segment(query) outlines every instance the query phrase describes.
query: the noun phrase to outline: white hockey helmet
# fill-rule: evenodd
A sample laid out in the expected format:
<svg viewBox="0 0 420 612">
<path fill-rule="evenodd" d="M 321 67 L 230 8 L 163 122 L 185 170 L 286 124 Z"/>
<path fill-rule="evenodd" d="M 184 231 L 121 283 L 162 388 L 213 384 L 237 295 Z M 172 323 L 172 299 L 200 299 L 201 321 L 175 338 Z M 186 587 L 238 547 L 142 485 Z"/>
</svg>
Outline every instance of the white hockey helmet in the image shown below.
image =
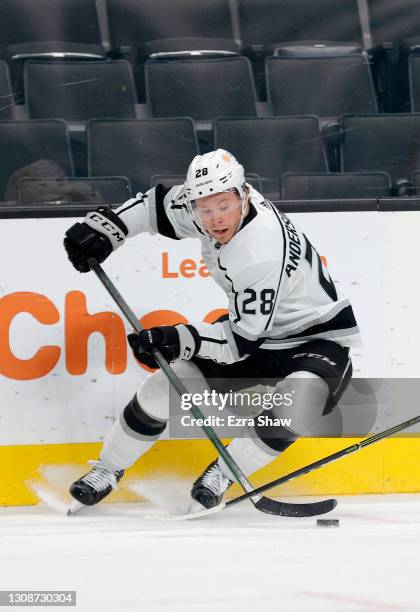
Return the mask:
<svg viewBox="0 0 420 612">
<path fill-rule="evenodd" d="M 185 191 L 187 198 L 187 206 L 190 213 L 203 232 L 209 234 L 204 228 L 198 215 L 195 203 L 198 199 L 223 192 L 236 190 L 242 202 L 242 215 L 236 231 L 238 231 L 242 224 L 246 207 L 246 198 L 247 192 L 244 171 L 243 167 L 232 154 L 222 148 L 208 153 L 196 156 L 192 161 L 189 167 L 184 185 Z"/>
</svg>

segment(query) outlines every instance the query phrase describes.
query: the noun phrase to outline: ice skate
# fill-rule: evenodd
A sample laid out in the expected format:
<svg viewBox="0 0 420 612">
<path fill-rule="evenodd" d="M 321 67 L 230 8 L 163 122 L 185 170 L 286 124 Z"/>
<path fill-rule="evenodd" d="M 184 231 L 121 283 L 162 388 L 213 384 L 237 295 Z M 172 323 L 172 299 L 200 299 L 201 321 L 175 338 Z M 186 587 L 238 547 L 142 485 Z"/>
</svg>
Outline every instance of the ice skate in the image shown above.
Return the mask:
<svg viewBox="0 0 420 612">
<path fill-rule="evenodd" d="M 225 476 L 219 466 L 216 459 L 206 469 L 202 474 L 194 483 L 191 492 L 192 501 L 191 510 L 201 510 L 203 506 L 208 509 L 218 505 L 221 501 L 225 492 L 234 482 Z"/>
<path fill-rule="evenodd" d="M 117 471 L 113 472 L 108 469 L 99 461 L 92 460 L 88 462 L 93 466 L 90 471 L 72 484 L 70 488 L 70 493 L 77 503 L 83 506 L 91 506 L 96 504 L 106 497 L 110 492 L 116 488 L 119 481 L 124 474 L 124 470 Z"/>
</svg>

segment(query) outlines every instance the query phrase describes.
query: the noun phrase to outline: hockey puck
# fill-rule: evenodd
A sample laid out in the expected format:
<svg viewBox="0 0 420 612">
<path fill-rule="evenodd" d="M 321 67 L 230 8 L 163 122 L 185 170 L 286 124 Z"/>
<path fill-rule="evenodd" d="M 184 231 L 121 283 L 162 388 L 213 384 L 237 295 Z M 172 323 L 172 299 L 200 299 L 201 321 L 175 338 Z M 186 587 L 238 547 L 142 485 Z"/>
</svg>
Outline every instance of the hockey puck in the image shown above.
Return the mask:
<svg viewBox="0 0 420 612">
<path fill-rule="evenodd" d="M 338 527 L 339 525 L 339 519 L 317 519 L 317 526 L 322 527 Z"/>
</svg>

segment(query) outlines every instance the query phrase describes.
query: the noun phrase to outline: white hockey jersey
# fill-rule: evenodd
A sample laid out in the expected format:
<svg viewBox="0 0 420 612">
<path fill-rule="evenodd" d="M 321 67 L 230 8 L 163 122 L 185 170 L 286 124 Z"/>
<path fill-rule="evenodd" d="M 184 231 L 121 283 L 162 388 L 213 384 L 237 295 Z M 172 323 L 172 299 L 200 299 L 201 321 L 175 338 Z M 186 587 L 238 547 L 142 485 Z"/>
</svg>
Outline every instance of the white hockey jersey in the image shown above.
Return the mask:
<svg viewBox="0 0 420 612">
<path fill-rule="evenodd" d="M 225 245 L 202 233 L 191 217 L 186 206 L 186 196 L 182 185 L 169 188 L 159 185 L 146 193 L 130 200 L 115 211 L 128 228 L 128 238 L 141 232 L 158 233 L 176 239 L 195 237 L 201 241 L 202 256 L 214 280 L 226 293 L 229 303 L 229 320 L 213 324 L 191 321 L 201 337 L 201 345 L 197 356 L 227 364 L 244 359 L 258 348 L 265 350 L 289 349 L 313 339 L 328 339 L 347 347 L 360 345 L 360 334 L 349 299 L 339 295 L 319 255 L 306 236 L 291 221 L 260 194 L 250 187 L 250 211 L 236 235 Z"/>
</svg>

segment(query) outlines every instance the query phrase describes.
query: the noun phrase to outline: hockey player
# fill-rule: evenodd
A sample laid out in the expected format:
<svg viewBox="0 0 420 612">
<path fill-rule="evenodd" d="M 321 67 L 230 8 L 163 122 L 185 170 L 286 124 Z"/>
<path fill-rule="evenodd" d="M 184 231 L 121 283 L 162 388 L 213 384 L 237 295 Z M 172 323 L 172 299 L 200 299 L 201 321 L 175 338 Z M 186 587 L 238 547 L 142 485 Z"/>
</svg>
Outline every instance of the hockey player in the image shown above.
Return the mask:
<svg viewBox="0 0 420 612">
<path fill-rule="evenodd" d="M 229 303 L 229 316 L 213 324 L 202 322 L 156 327 L 128 337 L 136 359 L 150 367 L 157 367 L 151 351 L 157 347 L 170 362 L 180 378 L 201 381 L 206 385 L 217 379 L 229 387 L 229 379 L 242 380 L 271 378 L 276 380 L 276 390 L 282 394 L 293 393 L 293 426 L 287 428 L 255 425 L 247 437 L 234 439 L 227 448 L 246 475 L 262 468 L 292 444 L 301 433 L 334 408 L 350 380 L 352 372 L 349 348 L 359 343 L 359 332 L 349 299 L 339 295 L 315 248 L 291 220 L 245 182 L 244 169 L 229 152 L 219 149 L 193 159 L 184 184 L 170 188 L 160 185 L 128 201 L 117 210 L 102 207 L 68 229 L 64 242 L 70 261 L 79 272 L 89 272 L 88 258 L 94 257 L 101 263 L 128 238 L 140 233 L 160 234 L 175 239 L 194 237 L 200 240 L 203 258 L 214 280 L 226 293 Z M 83 504 L 92 505 L 104 498 L 117 484 L 126 469 L 150 448 L 164 430 L 168 420 L 169 384 L 159 369 L 147 378 L 116 421 L 106 438 L 98 461 L 92 461 L 92 470 L 71 485 L 71 495 Z M 217 458 L 194 483 L 191 493 L 193 499 L 208 508 L 218 504 L 234 478 L 223 459 Z M 279 409 L 273 407 L 270 412 L 273 417 L 279 416 Z"/>
</svg>

